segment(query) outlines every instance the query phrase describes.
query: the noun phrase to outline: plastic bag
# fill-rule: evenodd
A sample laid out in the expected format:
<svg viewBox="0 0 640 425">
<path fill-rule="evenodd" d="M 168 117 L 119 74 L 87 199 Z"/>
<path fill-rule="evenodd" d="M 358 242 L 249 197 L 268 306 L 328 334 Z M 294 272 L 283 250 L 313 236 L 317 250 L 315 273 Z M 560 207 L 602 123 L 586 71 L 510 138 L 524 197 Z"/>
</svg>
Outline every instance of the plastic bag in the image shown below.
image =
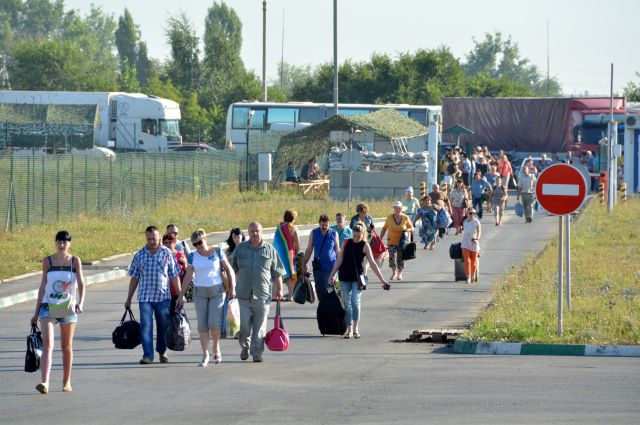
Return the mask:
<svg viewBox="0 0 640 425">
<path fill-rule="evenodd" d="M 180 310 L 171 316 L 167 332 L 167 348 L 174 351 L 184 351 L 189 346 L 191 341 L 190 332 L 190 324 L 184 309 Z"/>
<path fill-rule="evenodd" d="M 240 312 L 238 300 L 234 298 L 229 301 L 227 311 L 226 317 L 227 325 L 227 336 L 235 336 L 239 332 L 240 326 Z"/>
<path fill-rule="evenodd" d="M 27 349 L 25 357 L 25 371 L 30 373 L 39 370 L 40 364 L 40 360 L 42 355 L 43 349 L 43 344 L 40 331 L 38 327 L 34 324 L 31 329 L 31 333 L 27 337 Z"/>
</svg>

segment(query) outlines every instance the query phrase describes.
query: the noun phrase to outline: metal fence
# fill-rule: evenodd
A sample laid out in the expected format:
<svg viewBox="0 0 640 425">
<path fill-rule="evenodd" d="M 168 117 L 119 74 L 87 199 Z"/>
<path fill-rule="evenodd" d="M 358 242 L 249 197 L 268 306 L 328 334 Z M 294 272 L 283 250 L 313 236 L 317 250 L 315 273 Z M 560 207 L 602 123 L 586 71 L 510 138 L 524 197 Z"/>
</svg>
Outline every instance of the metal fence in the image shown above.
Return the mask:
<svg viewBox="0 0 640 425">
<path fill-rule="evenodd" d="M 156 205 L 168 196 L 175 196 L 189 192 L 197 196 L 210 196 L 223 187 L 236 184 L 241 177 L 242 162 L 235 151 L 221 151 L 213 153 L 120 153 L 114 158 L 77 155 L 50 155 L 21 157 L 14 155 L 0 155 L 0 217 L 5 218 L 6 230 L 10 230 L 17 225 L 39 224 L 70 217 L 80 213 L 93 213 L 131 211 L 141 206 Z"/>
</svg>

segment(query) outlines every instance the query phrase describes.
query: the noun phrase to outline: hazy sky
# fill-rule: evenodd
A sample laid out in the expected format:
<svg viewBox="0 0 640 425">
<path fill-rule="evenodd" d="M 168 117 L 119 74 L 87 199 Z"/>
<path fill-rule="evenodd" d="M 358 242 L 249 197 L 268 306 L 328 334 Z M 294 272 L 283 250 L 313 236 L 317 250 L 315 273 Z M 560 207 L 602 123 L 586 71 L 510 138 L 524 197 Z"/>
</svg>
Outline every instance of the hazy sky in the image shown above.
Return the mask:
<svg viewBox="0 0 640 425">
<path fill-rule="evenodd" d="M 550 73 L 560 80 L 565 94 L 609 95 L 610 63 L 614 63 L 614 89 L 620 93 L 629 80 L 639 81 L 633 74 L 640 69 L 640 0 L 601 1 L 587 0 L 539 0 L 535 2 L 496 0 L 421 1 L 417 0 L 338 0 L 338 57 L 340 63 L 349 58 L 357 61 L 368 60 L 373 52 L 393 55 L 422 48 L 432 48 L 444 45 L 449 46 L 456 57 L 463 58 L 473 47 L 472 38 L 482 39 L 485 33 L 497 30 L 512 37 L 520 46 L 521 54 L 546 73 L 547 49 L 547 19 L 549 24 Z M 267 77 L 274 80 L 282 53 L 283 11 L 284 15 L 284 61 L 300 66 L 333 61 L 333 0 L 267 0 Z M 204 20 L 213 0 L 93 0 L 94 4 L 102 6 L 103 10 L 118 17 L 127 6 L 146 41 L 152 58 L 164 59 L 169 54 L 163 30 L 168 17 L 185 11 L 195 25 L 199 36 L 203 35 Z M 242 56 L 246 66 L 261 76 L 262 56 L 262 0 L 227 0 L 226 4 L 235 10 L 243 24 L 243 43 Z M 84 16 L 91 0 L 65 0 L 66 7 L 80 10 Z"/>
</svg>

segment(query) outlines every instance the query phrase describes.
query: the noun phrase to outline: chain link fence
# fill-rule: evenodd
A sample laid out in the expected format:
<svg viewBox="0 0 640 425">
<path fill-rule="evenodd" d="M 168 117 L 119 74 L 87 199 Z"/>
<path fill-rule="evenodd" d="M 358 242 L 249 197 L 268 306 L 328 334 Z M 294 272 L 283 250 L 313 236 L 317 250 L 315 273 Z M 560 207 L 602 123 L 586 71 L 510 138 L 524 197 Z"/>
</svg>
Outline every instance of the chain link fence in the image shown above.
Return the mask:
<svg viewBox="0 0 640 425">
<path fill-rule="evenodd" d="M 223 189 L 236 185 L 244 177 L 242 159 L 235 151 L 222 151 L 213 153 L 120 153 L 114 158 L 84 155 L 50 155 L 34 156 L 0 155 L 0 215 L 4 220 L 6 230 L 10 231 L 17 225 L 36 225 L 73 216 L 80 213 L 94 213 L 131 211 L 141 206 L 156 205 L 167 197 L 188 193 L 201 197 L 210 196 Z"/>
</svg>

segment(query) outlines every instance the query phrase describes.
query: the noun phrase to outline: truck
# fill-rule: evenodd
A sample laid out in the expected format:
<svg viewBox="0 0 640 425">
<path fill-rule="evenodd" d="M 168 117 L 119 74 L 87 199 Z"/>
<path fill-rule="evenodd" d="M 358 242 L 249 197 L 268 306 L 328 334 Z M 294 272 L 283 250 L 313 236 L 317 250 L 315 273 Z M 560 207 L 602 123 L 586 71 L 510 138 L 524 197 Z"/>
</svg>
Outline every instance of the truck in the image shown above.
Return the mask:
<svg viewBox="0 0 640 425">
<path fill-rule="evenodd" d="M 475 145 L 485 145 L 491 150 L 516 151 L 530 153 L 553 152 L 564 153 L 569 152 L 578 153 L 588 150 L 598 152 L 600 140 L 607 136 L 610 107 L 610 98 L 604 97 L 531 98 L 470 98 L 444 97 L 442 103 L 443 128 L 447 129 L 457 124 L 472 131 L 471 140 Z M 623 123 L 625 114 L 625 99 L 617 96 L 613 101 L 615 122 Z M 622 126 L 617 134 L 624 134 Z"/>
<path fill-rule="evenodd" d="M 164 152 L 182 145 L 179 122 L 181 118 L 179 104 L 173 101 L 139 93 L 109 92 L 24 91 L 0 91 L 0 147 L 16 150 L 25 149 L 55 152 L 99 147 L 108 148 L 118 151 L 133 151 Z"/>
</svg>

